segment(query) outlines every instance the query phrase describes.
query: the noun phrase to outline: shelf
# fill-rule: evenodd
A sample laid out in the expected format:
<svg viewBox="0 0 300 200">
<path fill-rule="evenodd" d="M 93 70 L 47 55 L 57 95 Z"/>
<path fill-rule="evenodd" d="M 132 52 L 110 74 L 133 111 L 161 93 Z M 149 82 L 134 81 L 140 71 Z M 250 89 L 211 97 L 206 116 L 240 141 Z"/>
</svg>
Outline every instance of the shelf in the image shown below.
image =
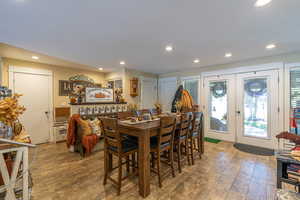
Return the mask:
<svg viewBox="0 0 300 200">
<path fill-rule="evenodd" d="M 68 103 L 71 105 L 97 105 L 112 104 L 127 104 L 127 102 L 121 102 L 123 103 L 118 102 L 120 103 L 116 102 L 105 102 L 91 103 L 86 102 L 84 103 Z"/>
</svg>

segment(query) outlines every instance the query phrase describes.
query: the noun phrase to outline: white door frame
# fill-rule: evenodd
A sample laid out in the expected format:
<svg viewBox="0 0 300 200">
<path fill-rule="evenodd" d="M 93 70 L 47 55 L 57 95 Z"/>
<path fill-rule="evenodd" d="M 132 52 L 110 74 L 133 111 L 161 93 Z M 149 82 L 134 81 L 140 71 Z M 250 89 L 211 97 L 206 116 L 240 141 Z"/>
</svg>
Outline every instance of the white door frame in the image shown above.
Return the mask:
<svg viewBox="0 0 300 200">
<path fill-rule="evenodd" d="M 144 99 L 142 88 L 143 90 L 143 85 L 142 85 L 144 80 L 147 81 L 147 80 L 156 82 L 156 102 L 158 99 L 158 91 L 159 93 L 158 88 L 158 80 L 157 78 L 153 78 L 141 76 L 139 77 L 140 81 L 140 88 L 141 90 L 140 95 L 141 93 L 140 98 L 140 107 L 143 108 L 143 97 Z"/>
<path fill-rule="evenodd" d="M 276 142 L 277 141 L 275 137 L 277 134 L 279 122 L 279 109 L 278 111 L 279 105 L 278 99 L 279 84 L 278 80 L 279 72 L 278 70 L 270 70 L 266 71 L 262 71 L 255 73 L 241 73 L 237 75 L 237 83 L 236 81 L 237 89 L 237 93 L 240 96 L 236 96 L 237 101 L 236 102 L 236 109 L 241 113 L 236 115 L 236 123 L 237 127 L 236 138 L 236 142 L 246 144 L 258 146 L 272 149 L 277 147 Z M 261 138 L 253 136 L 245 136 L 244 133 L 244 79 L 253 79 L 255 78 L 267 78 L 268 99 L 267 118 L 268 127 L 267 131 L 268 135 L 268 138 Z"/>
<path fill-rule="evenodd" d="M 204 78 L 208 76 L 212 76 L 230 74 L 235 74 L 251 72 L 256 71 L 265 71 L 272 70 L 276 69 L 279 70 L 279 88 L 278 95 L 279 111 L 279 116 L 278 133 L 284 130 L 286 126 L 285 116 L 287 115 L 286 108 L 286 104 L 285 99 L 286 95 L 285 91 L 286 89 L 283 83 L 287 82 L 286 78 L 284 75 L 285 71 L 283 62 L 275 62 L 273 63 L 259 64 L 257 65 L 237 67 L 228 69 L 202 72 L 201 75 L 201 80 L 202 90 L 200 90 L 201 98 L 201 102 L 205 102 L 205 98 L 204 87 L 205 83 L 204 82 Z M 204 108 L 204 103 L 201 103 L 202 108 Z M 207 135 L 206 131 L 205 133 L 204 132 L 205 136 Z"/>
<path fill-rule="evenodd" d="M 10 64 L 9 69 L 9 88 L 12 90 L 13 94 L 15 90 L 14 85 L 14 73 L 21 73 L 26 74 L 41 75 L 48 76 L 49 78 L 49 98 L 50 96 L 49 105 L 49 112 L 50 110 L 49 116 L 49 141 L 51 137 L 50 136 L 53 135 L 53 131 L 52 127 L 53 121 L 53 72 L 49 70 L 43 69 L 37 69 L 28 67 L 20 66 L 11 66 Z"/>
</svg>

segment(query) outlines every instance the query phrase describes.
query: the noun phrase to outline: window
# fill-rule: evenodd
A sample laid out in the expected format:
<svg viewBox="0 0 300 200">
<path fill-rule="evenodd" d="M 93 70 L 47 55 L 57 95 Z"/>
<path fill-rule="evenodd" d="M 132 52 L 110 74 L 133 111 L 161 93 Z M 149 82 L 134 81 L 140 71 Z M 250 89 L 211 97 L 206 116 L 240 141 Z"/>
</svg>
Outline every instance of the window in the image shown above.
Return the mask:
<svg viewBox="0 0 300 200">
<path fill-rule="evenodd" d="M 290 131 L 294 133 L 299 134 L 300 120 L 300 68 L 295 68 L 297 69 L 292 69 L 290 72 L 290 102 L 291 116 Z"/>
<path fill-rule="evenodd" d="M 200 100 L 199 86 L 200 80 L 199 78 L 191 77 L 188 77 L 184 78 L 182 82 L 184 89 L 185 89 L 189 92 L 192 97 L 195 104 L 199 104 L 200 102 L 199 98 Z"/>
</svg>

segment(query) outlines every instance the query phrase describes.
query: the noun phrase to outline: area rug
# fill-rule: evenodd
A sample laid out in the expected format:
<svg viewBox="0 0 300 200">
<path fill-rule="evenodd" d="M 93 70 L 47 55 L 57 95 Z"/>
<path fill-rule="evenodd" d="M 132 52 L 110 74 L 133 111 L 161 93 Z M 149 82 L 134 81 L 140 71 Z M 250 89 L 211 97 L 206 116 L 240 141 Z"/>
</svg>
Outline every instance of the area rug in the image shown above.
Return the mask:
<svg viewBox="0 0 300 200">
<path fill-rule="evenodd" d="M 233 146 L 237 149 L 244 152 L 253 154 L 258 155 L 266 156 L 270 156 L 274 155 L 274 150 L 266 148 L 258 147 L 250 145 L 238 143 L 235 143 Z"/>
<path fill-rule="evenodd" d="M 203 139 L 207 142 L 213 143 L 217 144 L 218 143 L 222 141 L 217 139 L 206 137 Z"/>
</svg>

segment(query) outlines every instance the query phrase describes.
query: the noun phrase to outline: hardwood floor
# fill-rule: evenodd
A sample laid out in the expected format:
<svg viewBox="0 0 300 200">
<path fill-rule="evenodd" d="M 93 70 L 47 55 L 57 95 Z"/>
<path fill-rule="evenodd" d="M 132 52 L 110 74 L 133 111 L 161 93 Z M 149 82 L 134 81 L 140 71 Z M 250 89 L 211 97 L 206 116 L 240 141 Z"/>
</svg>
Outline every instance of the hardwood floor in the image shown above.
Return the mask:
<svg viewBox="0 0 300 200">
<path fill-rule="evenodd" d="M 224 199 L 229 200 L 241 200 L 245 199 L 262 200 L 274 199 L 274 195 L 276 188 L 276 162 L 274 157 L 267 157 L 254 155 L 241 152 L 235 149 L 230 142 L 220 142 L 219 144 L 205 143 L 205 153 L 201 160 L 197 157 L 194 166 L 185 165 L 181 174 L 176 173 L 176 177 L 169 176 L 164 179 L 162 190 L 158 186 L 157 176 L 152 175 L 151 184 L 151 194 L 145 199 L 154 200 L 166 200 L 168 199 L 177 200 L 181 199 L 214 200 Z M 34 184 L 33 191 L 33 200 L 91 200 L 114 199 L 123 199 L 127 200 L 136 199 L 142 199 L 138 193 L 138 179 L 135 177 L 124 182 L 120 196 L 118 196 L 115 188 L 109 181 L 105 188 L 102 184 L 104 171 L 103 168 L 103 152 L 94 153 L 90 156 L 83 159 L 77 154 L 68 152 L 65 143 L 60 143 L 56 144 L 48 144 L 39 146 L 31 170 Z M 31 152 L 31 160 L 35 152 Z"/>
</svg>

